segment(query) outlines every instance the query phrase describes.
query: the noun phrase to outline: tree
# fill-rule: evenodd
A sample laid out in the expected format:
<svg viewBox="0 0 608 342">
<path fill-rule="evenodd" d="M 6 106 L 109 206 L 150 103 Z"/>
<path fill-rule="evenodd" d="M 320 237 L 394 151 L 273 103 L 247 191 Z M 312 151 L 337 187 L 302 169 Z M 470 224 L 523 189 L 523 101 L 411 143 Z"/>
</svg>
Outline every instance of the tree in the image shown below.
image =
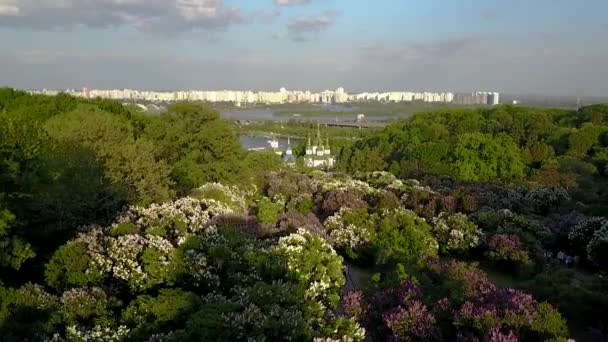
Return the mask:
<svg viewBox="0 0 608 342">
<path fill-rule="evenodd" d="M 499 178 L 505 180 L 519 179 L 523 177 L 523 164 L 521 160 L 519 149 L 507 135 L 500 134 L 496 137 L 481 133 L 473 133 L 469 134 L 464 134 L 458 138 L 454 152 L 454 161 L 455 175 L 463 180 L 482 181 L 487 181 Z"/>
<path fill-rule="evenodd" d="M 156 156 L 172 166 L 171 177 L 180 191 L 188 190 L 199 186 L 207 182 L 228 181 L 236 181 L 242 170 L 244 153 L 232 127 L 220 119 L 219 114 L 208 106 L 189 103 L 179 103 L 169 107 L 168 112 L 161 114 L 160 118 L 146 128 L 146 135 L 157 144 Z"/>
<path fill-rule="evenodd" d="M 102 164 L 104 169 L 104 177 L 110 181 L 115 191 L 128 199 L 132 203 L 148 204 L 154 202 L 164 202 L 172 197 L 171 182 L 169 178 L 170 169 L 165 161 L 155 159 L 156 146 L 151 141 L 141 138 L 136 140 L 133 136 L 133 129 L 127 119 L 94 109 L 81 108 L 80 110 L 53 118 L 45 124 L 49 135 L 63 144 L 81 146 L 92 151 L 95 155 L 96 160 Z"/>
</svg>

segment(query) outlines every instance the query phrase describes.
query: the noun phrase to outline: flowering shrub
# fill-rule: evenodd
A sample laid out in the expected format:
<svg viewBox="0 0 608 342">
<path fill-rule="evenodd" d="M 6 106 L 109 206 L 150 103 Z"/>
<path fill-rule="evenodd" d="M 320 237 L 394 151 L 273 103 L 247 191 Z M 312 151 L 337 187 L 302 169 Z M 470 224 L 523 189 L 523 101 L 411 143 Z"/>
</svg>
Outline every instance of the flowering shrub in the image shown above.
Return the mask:
<svg viewBox="0 0 608 342">
<path fill-rule="evenodd" d="M 307 289 L 306 298 L 311 300 L 318 301 L 323 305 L 332 308 L 338 304 L 341 287 L 345 284 L 345 280 L 342 270 L 342 258 L 338 256 L 332 247 L 321 238 L 302 229 L 297 232 L 281 239 L 275 249 L 276 253 L 284 258 L 288 272 L 295 281 L 303 286 Z"/>
<path fill-rule="evenodd" d="M 294 196 L 306 194 L 311 195 L 317 191 L 317 186 L 315 182 L 306 175 L 286 171 L 281 173 L 271 172 L 266 175 L 266 193 L 269 197 L 273 198 L 278 195 L 282 196 L 288 201 Z"/>
<path fill-rule="evenodd" d="M 340 190 L 344 192 L 353 191 L 362 195 L 368 195 L 380 192 L 381 190 L 376 189 L 366 182 L 352 179 L 350 178 L 343 179 L 335 177 L 332 177 L 327 179 L 320 182 L 319 187 L 319 193 L 324 194 L 338 190 Z"/>
<path fill-rule="evenodd" d="M 379 340 L 409 341 L 414 340 L 511 341 L 524 340 L 534 341 L 543 340 L 560 340 L 565 338 L 568 333 L 564 319 L 550 304 L 538 302 L 530 295 L 514 289 L 496 287 L 476 265 L 453 261 L 442 262 L 437 258 L 428 258 L 422 268 L 417 270 L 423 285 L 419 286 L 408 280 L 403 282 L 397 287 L 382 289 L 361 299 L 356 293 L 347 295 L 350 310 L 356 313 L 370 335 Z"/>
<path fill-rule="evenodd" d="M 109 302 L 109 298 L 101 288 L 95 287 L 74 288 L 63 293 L 60 300 L 62 304 L 61 312 L 65 320 L 69 325 L 87 323 L 89 319 L 93 318 L 100 319 L 109 319 L 110 311 L 108 310 Z"/>
<path fill-rule="evenodd" d="M 378 220 L 378 216 L 373 214 L 371 215 L 364 209 L 358 210 L 354 210 L 343 207 L 340 211 L 325 220 L 324 225 L 325 231 L 332 244 L 337 248 L 346 252 L 352 259 L 357 257 L 356 249 L 362 245 L 373 240 L 375 233 L 375 226 Z"/>
<path fill-rule="evenodd" d="M 405 207 L 412 210 L 422 217 L 431 218 L 435 216 L 437 211 L 440 195 L 432 190 L 428 187 L 414 186 L 406 191 L 402 196 L 402 201 Z"/>
<path fill-rule="evenodd" d="M 172 202 L 167 202 L 159 205 L 153 204 L 146 208 L 136 207 L 130 207 L 127 211 L 120 215 L 112 227 L 114 227 L 120 224 L 130 223 L 136 226 L 139 232 L 148 233 L 173 238 L 178 238 L 201 232 L 210 222 L 215 217 L 227 214 L 233 213 L 233 210 L 227 205 L 216 200 L 201 200 L 190 197 L 184 197 Z"/>
<path fill-rule="evenodd" d="M 130 331 L 127 327 L 123 325 L 117 327 L 103 326 L 97 325 L 91 329 L 82 328 L 77 326 L 70 326 L 67 330 L 67 340 L 77 342 L 100 341 L 119 342 L 125 340 Z"/>
<path fill-rule="evenodd" d="M 525 203 L 534 211 L 544 214 L 549 211 L 553 210 L 570 202 L 571 198 L 567 191 L 560 187 L 540 187 L 528 191 L 524 198 Z"/>
<path fill-rule="evenodd" d="M 530 264 L 531 262 L 527 251 L 524 250 L 521 242 L 518 236 L 506 234 L 498 234 L 490 237 L 488 241 L 488 250 L 487 255 L 491 260 L 512 262 L 524 264 Z"/>
<path fill-rule="evenodd" d="M 595 231 L 592 238 L 587 246 L 587 256 L 590 261 L 604 270 L 608 270 L 608 225 L 604 225 L 601 229 Z"/>
<path fill-rule="evenodd" d="M 420 288 L 411 282 L 405 281 L 399 287 L 382 290 L 373 294 L 369 298 L 369 305 L 364 307 L 364 313 L 360 319 L 376 339 L 381 340 L 397 340 L 428 339 L 435 335 L 435 317 L 426 306 L 421 301 L 422 297 L 422 293 Z"/>
<path fill-rule="evenodd" d="M 449 214 L 444 212 L 437 217 L 433 219 L 433 232 L 438 241 L 440 250 L 444 253 L 448 253 L 453 252 L 457 253 L 464 252 L 479 245 L 481 233 L 476 224 L 469 221 L 467 216 L 461 213 Z"/>
<path fill-rule="evenodd" d="M 191 191 L 190 196 L 201 200 L 205 200 L 208 202 L 216 202 L 220 203 L 236 213 L 246 213 L 248 208 L 247 205 L 246 197 L 252 195 L 240 190 L 239 188 L 232 186 L 228 186 L 218 183 L 208 183 L 196 189 Z"/>
<path fill-rule="evenodd" d="M 327 215 L 331 215 L 342 208 L 359 209 L 367 208 L 368 206 L 364 199 L 364 194 L 354 189 L 350 189 L 344 190 L 342 189 L 330 190 L 322 199 L 321 206 L 322 211 Z"/>
<path fill-rule="evenodd" d="M 362 342 L 365 338 L 365 329 L 360 326 L 355 320 L 351 319 L 338 317 L 330 319 L 329 322 L 325 323 L 320 332 L 323 337 L 316 337 L 312 340 L 315 342 Z"/>
<path fill-rule="evenodd" d="M 577 253 L 581 256 L 589 256 L 589 247 L 590 243 L 595 237 L 596 232 L 604 231 L 608 226 L 608 220 L 601 217 L 593 217 L 584 219 L 577 224 L 571 231 L 568 237 L 576 253 Z M 601 233 L 594 245 L 598 244 L 601 240 Z"/>
<path fill-rule="evenodd" d="M 405 308 L 401 306 L 394 310 L 383 315 L 385 323 L 392 332 L 392 338 L 396 340 L 400 340 L 423 339 L 427 338 L 433 334 L 433 326 L 435 323 L 435 319 L 426 306 L 419 301 L 414 300 Z"/>
<path fill-rule="evenodd" d="M 279 218 L 279 226 L 281 230 L 290 233 L 295 233 L 300 228 L 315 234 L 319 235 L 324 236 L 325 234 L 323 226 L 316 215 L 312 214 L 313 213 L 304 214 L 291 210 L 289 210 Z"/>
<path fill-rule="evenodd" d="M 359 322 L 363 317 L 366 308 L 365 300 L 361 291 L 348 291 L 343 297 L 342 307 L 346 315 L 355 319 Z"/>
</svg>

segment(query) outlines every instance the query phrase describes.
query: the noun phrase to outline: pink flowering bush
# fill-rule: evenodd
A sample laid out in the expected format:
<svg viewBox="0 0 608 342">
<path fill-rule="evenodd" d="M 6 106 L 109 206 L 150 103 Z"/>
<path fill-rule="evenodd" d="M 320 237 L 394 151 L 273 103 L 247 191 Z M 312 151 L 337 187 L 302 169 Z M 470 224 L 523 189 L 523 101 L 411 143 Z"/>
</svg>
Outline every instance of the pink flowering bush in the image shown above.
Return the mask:
<svg viewBox="0 0 608 342">
<path fill-rule="evenodd" d="M 493 284 L 482 271 L 474 265 L 454 261 L 442 262 L 435 258 L 429 258 L 421 268 L 413 268 L 416 278 L 421 280 L 419 286 L 407 279 L 398 286 L 379 290 L 361 298 L 358 294 L 347 294 L 346 307 L 366 327 L 368 334 L 379 340 L 411 341 L 416 340 L 506 341 L 529 341 L 565 339 L 568 335 L 567 327 L 563 318 L 550 304 L 537 302 L 532 296 L 521 291 L 509 288 L 501 288 Z"/>
<path fill-rule="evenodd" d="M 526 265 L 531 263 L 530 257 L 520 241 L 518 236 L 507 234 L 497 234 L 490 237 L 487 243 L 488 245 L 488 249 L 487 256 L 492 260 L 499 262 L 506 262 Z"/>
</svg>

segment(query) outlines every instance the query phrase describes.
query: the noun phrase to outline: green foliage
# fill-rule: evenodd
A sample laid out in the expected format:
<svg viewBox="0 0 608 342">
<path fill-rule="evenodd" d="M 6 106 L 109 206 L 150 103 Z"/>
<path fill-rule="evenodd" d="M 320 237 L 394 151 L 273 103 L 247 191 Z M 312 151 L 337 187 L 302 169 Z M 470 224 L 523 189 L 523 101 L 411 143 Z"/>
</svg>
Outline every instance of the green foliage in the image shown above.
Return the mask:
<svg viewBox="0 0 608 342">
<path fill-rule="evenodd" d="M 76 111 L 49 120 L 46 125 L 47 130 L 52 137 L 65 144 L 80 145 L 93 151 L 98 161 L 104 165 L 105 177 L 132 202 L 143 204 L 165 201 L 172 197 L 171 182 L 169 178 L 170 170 L 166 162 L 155 160 L 154 155 L 156 147 L 151 141 L 140 139 L 134 140 L 132 127 L 126 119 L 118 119 L 112 114 L 91 109 L 87 111 L 84 107 Z"/>
<path fill-rule="evenodd" d="M 495 179 L 510 180 L 523 178 L 523 165 L 518 147 L 512 142 L 511 138 L 505 135 L 500 135 L 494 138 L 489 135 L 480 133 L 462 134 L 458 139 L 454 152 L 454 159 L 455 175 L 459 178 L 464 180 L 481 181 L 487 181 Z"/>
<path fill-rule="evenodd" d="M 12 213 L 7 210 L 0 210 L 0 252 L 0 266 L 7 267 L 11 267 L 14 269 L 19 270 L 22 264 L 27 260 L 33 258 L 35 254 L 31 247 L 31 245 L 22 239 L 15 235 L 11 234 L 12 227 L 15 223 L 16 218 Z"/>
<path fill-rule="evenodd" d="M 283 213 L 285 206 L 284 200 L 278 199 L 273 201 L 273 200 L 267 197 L 262 197 L 257 203 L 257 211 L 256 215 L 259 222 L 267 224 L 276 225 L 279 215 Z"/>
<path fill-rule="evenodd" d="M 197 311 L 201 304 L 201 300 L 196 294 L 176 289 L 161 289 L 157 296 L 143 295 L 139 296 L 129 304 L 122 314 L 122 321 L 129 326 L 133 327 L 132 336 L 139 339 L 154 333 L 160 333 L 173 330 L 172 328 L 181 326 L 182 322 L 187 319 L 190 315 Z"/>
<path fill-rule="evenodd" d="M 540 303 L 537 309 L 537 316 L 530 328 L 533 331 L 538 334 L 541 339 L 545 340 L 557 336 L 567 336 L 568 332 L 568 328 L 565 321 L 557 310 L 547 303 Z"/>
<path fill-rule="evenodd" d="M 30 337 L 38 335 L 51 334 L 55 331 L 53 325 L 58 309 L 58 301 L 56 297 L 46 293 L 42 287 L 29 283 L 18 289 L 7 288 L 0 286 L 0 333 L 4 341 L 22 341 Z"/>
<path fill-rule="evenodd" d="M 128 222 L 123 222 L 125 223 L 121 223 L 117 224 L 114 228 L 113 226 L 110 233 L 111 236 L 116 237 L 126 235 L 135 234 L 139 232 L 139 230 L 135 224 Z"/>
<path fill-rule="evenodd" d="M 155 150 L 151 151 L 157 158 L 165 161 L 172 166 L 171 177 L 176 184 L 179 190 L 189 190 L 208 182 L 227 181 L 235 182 L 240 174 L 243 161 L 244 153 L 232 127 L 220 119 L 217 112 L 206 106 L 189 103 L 178 103 L 170 107 L 168 112 L 161 114 L 159 119 L 151 124 L 146 129 L 146 136 L 157 144 Z"/>
<path fill-rule="evenodd" d="M 401 259 L 407 259 L 418 258 L 425 255 L 433 255 L 437 253 L 439 245 L 431 233 L 431 227 L 421 218 L 413 212 L 409 210 L 399 209 L 383 215 L 379 223 L 376 238 L 373 242 L 380 251 L 378 262 L 382 263 L 386 262 L 392 258 Z"/>
<path fill-rule="evenodd" d="M 92 258 L 88 255 L 85 243 L 73 242 L 62 246 L 55 252 L 50 260 L 46 265 L 45 276 L 46 283 L 53 288 L 60 290 L 75 287 L 84 286 L 97 283 L 101 278 L 101 274 L 91 267 Z"/>
</svg>

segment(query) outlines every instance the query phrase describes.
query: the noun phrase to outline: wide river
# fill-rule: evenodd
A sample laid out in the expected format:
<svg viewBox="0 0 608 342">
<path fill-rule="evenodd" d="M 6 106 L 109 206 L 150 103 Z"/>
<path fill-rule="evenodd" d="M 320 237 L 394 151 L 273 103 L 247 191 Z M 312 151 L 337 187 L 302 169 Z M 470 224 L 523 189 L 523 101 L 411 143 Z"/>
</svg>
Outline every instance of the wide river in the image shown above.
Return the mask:
<svg viewBox="0 0 608 342">
<path fill-rule="evenodd" d="M 352 122 L 357 120 L 356 115 L 345 115 L 341 113 L 338 115 L 323 115 L 317 116 L 295 115 L 277 115 L 273 109 L 239 109 L 237 110 L 222 111 L 221 116 L 225 119 L 251 121 L 288 121 L 292 120 L 305 121 L 312 121 L 324 123 L 345 122 Z M 242 135 L 238 137 L 245 149 L 249 149 L 270 148 L 269 140 L 272 138 L 266 137 Z M 365 121 L 385 121 L 403 118 L 408 118 L 408 114 L 402 115 L 374 115 L 365 117 Z M 332 111 L 349 111 L 356 108 L 340 105 L 319 106 L 319 110 Z M 285 150 L 287 145 L 287 139 L 283 138 L 279 138 L 279 149 Z M 299 139 L 291 139 L 292 148 L 300 143 Z"/>
<path fill-rule="evenodd" d="M 221 116 L 226 119 L 237 120 L 250 120 L 287 121 L 291 120 L 314 121 L 327 123 L 334 122 L 349 122 L 356 121 L 357 117 L 356 114 L 350 115 L 346 115 L 342 113 L 338 115 L 331 115 L 331 114 L 315 116 L 298 115 L 297 113 L 290 115 L 282 115 L 276 114 L 272 109 L 241 109 L 239 110 L 225 111 L 221 112 Z M 365 121 L 385 121 L 395 119 L 406 118 L 410 115 L 407 114 L 399 115 L 370 115 L 365 117 Z M 334 106 L 321 107 L 324 110 L 333 110 L 337 111 L 351 109 L 352 111 L 352 108 L 334 105 Z"/>
</svg>

